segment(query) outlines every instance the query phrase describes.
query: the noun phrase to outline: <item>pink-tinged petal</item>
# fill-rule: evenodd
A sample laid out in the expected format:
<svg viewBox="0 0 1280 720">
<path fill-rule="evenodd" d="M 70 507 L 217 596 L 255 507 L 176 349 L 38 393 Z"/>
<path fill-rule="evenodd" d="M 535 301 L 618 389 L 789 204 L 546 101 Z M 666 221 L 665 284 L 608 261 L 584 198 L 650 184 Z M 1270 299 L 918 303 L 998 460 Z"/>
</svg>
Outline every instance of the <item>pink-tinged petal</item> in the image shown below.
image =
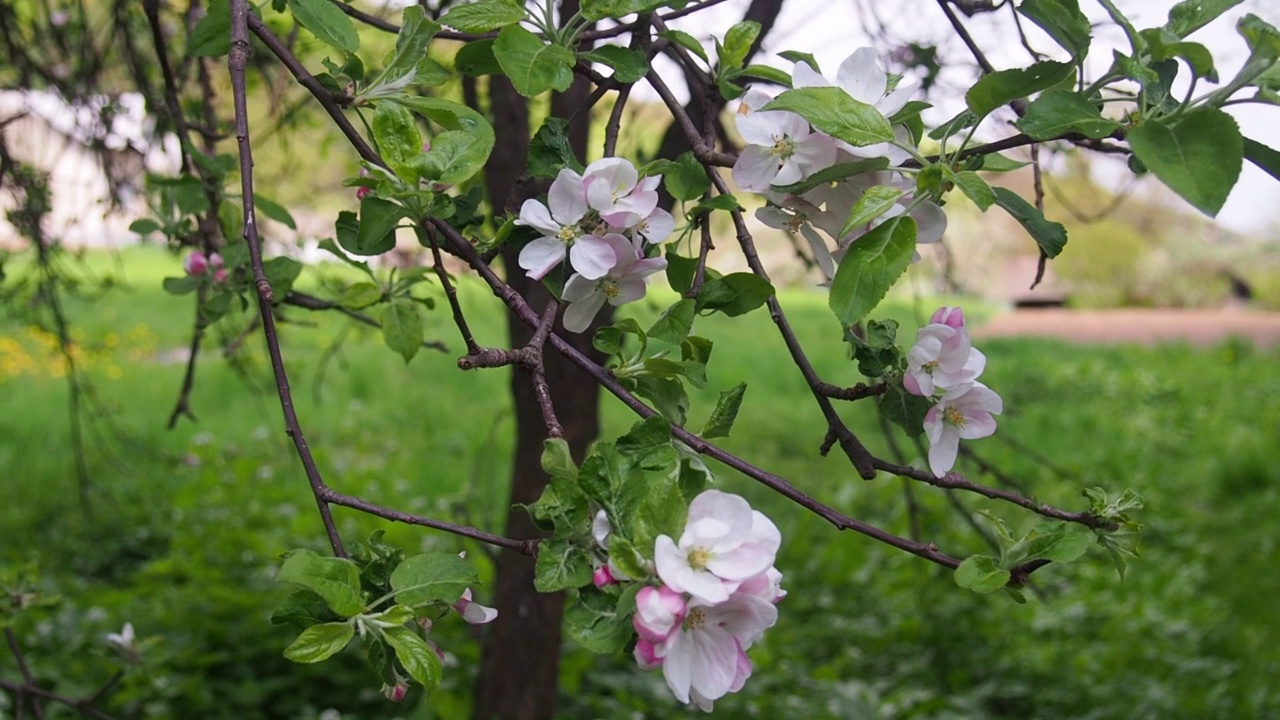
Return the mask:
<svg viewBox="0 0 1280 720">
<path fill-rule="evenodd" d="M 738 582 L 723 580 L 709 572 L 695 570 L 687 565 L 677 571 L 675 583 L 668 582 L 659 572 L 660 577 L 672 588 L 688 594 L 693 598 L 708 604 L 717 604 L 726 601 L 737 586 Z"/>
<path fill-rule="evenodd" d="M 193 276 L 198 276 L 204 274 L 207 270 L 209 266 L 208 258 L 201 251 L 194 251 L 184 259 L 183 264 L 184 269 L 187 274 Z"/>
<path fill-rule="evenodd" d="M 965 321 L 962 308 L 943 306 L 936 311 L 931 318 L 930 322 L 934 324 L 943 324 L 953 328 L 960 328 L 965 326 Z"/>
<path fill-rule="evenodd" d="M 909 370 L 904 375 L 903 380 L 904 388 L 910 393 L 919 396 L 928 396 L 932 394 L 932 383 L 929 375 L 918 370 Z M 929 385 L 927 392 L 922 385 Z"/>
<path fill-rule="evenodd" d="M 624 220 L 621 227 L 632 227 L 655 211 L 659 198 L 657 191 L 646 191 L 637 189 L 629 194 L 619 198 L 612 205 L 607 216 L 602 215 L 610 224 L 615 224 L 612 218 L 619 215 L 635 216 Z"/>
<path fill-rule="evenodd" d="M 887 77 L 885 71 L 879 65 L 874 48 L 860 48 L 848 57 L 839 67 L 836 78 L 837 84 L 856 100 L 873 105 L 882 99 L 887 88 Z"/>
<path fill-rule="evenodd" d="M 664 660 L 656 655 L 654 644 L 646 641 L 641 637 L 637 642 L 633 655 L 639 667 L 644 670 L 652 670 L 662 666 Z"/>
<path fill-rule="evenodd" d="M 930 443 L 935 444 L 940 442 L 943 434 L 945 424 L 943 420 L 943 411 L 945 407 L 941 402 L 936 404 L 927 412 L 923 422 L 923 428 Z"/>
<path fill-rule="evenodd" d="M 518 260 L 520 267 L 526 270 L 529 277 L 535 280 L 540 280 L 549 272 L 563 261 L 565 254 L 565 244 L 553 238 L 543 237 L 531 242 L 521 250 Z"/>
<path fill-rule="evenodd" d="M 674 217 L 667 211 L 661 208 L 656 208 L 641 223 L 638 229 L 641 235 L 651 244 L 657 244 L 663 242 L 673 234 L 675 227 Z"/>
<path fill-rule="evenodd" d="M 725 629 L 707 624 L 700 631 L 686 633 L 682 640 L 688 640 L 695 670 L 691 679 L 691 688 L 707 699 L 713 701 L 727 694 L 736 679 L 739 647 L 733 636 Z M 669 663 L 673 653 L 669 652 L 667 658 Z"/>
<path fill-rule="evenodd" d="M 949 432 L 944 428 L 936 442 L 931 437 L 931 445 L 928 455 L 930 468 L 935 476 L 941 478 L 954 467 L 958 450 L 959 436 L 955 431 Z"/>
<path fill-rule="evenodd" d="M 734 683 L 730 686 L 729 692 L 739 692 L 745 685 L 746 680 L 750 678 L 753 670 L 752 665 L 743 648 L 739 645 L 738 653 Z M 710 707 L 705 709 L 710 712 Z"/>
<path fill-rule="evenodd" d="M 607 565 L 598 567 L 593 571 L 592 582 L 597 589 L 602 589 L 618 582 L 612 575 Z"/>
<path fill-rule="evenodd" d="M 780 547 L 782 539 L 779 529 L 769 518 L 759 511 L 752 511 L 752 524 L 750 533 L 751 541 L 775 553 Z"/>
<path fill-rule="evenodd" d="M 581 333 L 588 329 L 592 321 L 607 301 L 604 293 L 597 292 L 578 302 L 570 303 L 565 310 L 562 320 L 564 328 L 570 332 Z"/>
<path fill-rule="evenodd" d="M 792 73 L 792 85 L 794 88 L 817 87 L 827 87 L 833 84 L 821 74 L 816 71 L 806 62 L 797 62 Z"/>
<path fill-rule="evenodd" d="M 774 206 L 765 206 L 756 210 L 755 215 L 756 219 L 771 228 L 790 231 L 791 227 L 792 215 L 785 213 L 780 209 Z"/>
<path fill-rule="evenodd" d="M 755 145 L 751 145 L 743 149 L 732 169 L 732 176 L 735 183 L 743 190 L 755 192 L 766 192 L 777 176 L 782 165 L 777 156 L 770 154 L 767 148 Z"/>
<path fill-rule="evenodd" d="M 636 301 L 644 297 L 646 293 L 646 284 L 644 280 L 633 276 L 629 276 L 616 282 L 617 293 L 611 297 L 607 298 L 610 305 L 619 306 Z"/>
<path fill-rule="evenodd" d="M 616 157 L 611 157 L 598 160 L 588 165 L 583 174 L 584 179 L 591 179 L 592 184 L 602 181 L 613 191 L 623 194 L 630 192 L 636 185 L 639 179 L 637 170 L 628 159 Z"/>
<path fill-rule="evenodd" d="M 568 280 L 561 294 L 562 300 L 566 302 L 580 302 L 599 292 L 598 282 L 585 279 L 579 274 L 574 274 Z"/>
<path fill-rule="evenodd" d="M 810 137 L 811 131 L 808 121 L 798 114 L 791 112 L 782 112 L 777 120 L 779 129 L 782 135 L 798 142 L 803 141 Z"/>
<path fill-rule="evenodd" d="M 681 537 L 679 544 L 682 551 L 696 547 L 709 548 L 719 543 L 728 541 L 732 547 L 737 545 L 746 530 L 734 532 L 736 528 L 720 518 L 703 516 L 695 516 L 691 508 L 686 527 Z"/>
<path fill-rule="evenodd" d="M 742 537 L 751 532 L 754 522 L 753 511 L 748 502 L 740 496 L 713 489 L 700 493 L 690 504 L 688 512 L 688 524 L 692 526 L 706 519 L 713 519 L 724 524 L 725 528 L 724 533 Z"/>
<path fill-rule="evenodd" d="M 827 168 L 834 164 L 837 152 L 837 146 L 835 140 L 823 134 L 813 134 L 801 140 L 797 141 L 795 153 L 792 157 L 804 170 L 806 174 Z"/>
<path fill-rule="evenodd" d="M 666 585 L 678 591 L 682 590 L 671 582 L 682 570 L 689 569 L 687 554 L 678 547 L 673 539 L 665 535 L 660 535 L 655 542 L 654 560 L 656 572 Z"/>
<path fill-rule="evenodd" d="M 806 174 L 796 155 L 789 159 L 785 160 L 772 180 L 772 184 L 783 186 L 799 182 L 804 178 Z"/>
<path fill-rule="evenodd" d="M 516 224 L 533 227 L 548 236 L 555 238 L 562 228 L 552 217 L 547 207 L 537 200 L 530 199 L 523 202 Z"/>
<path fill-rule="evenodd" d="M 784 126 L 790 116 L 795 114 L 781 111 L 761 111 L 736 116 L 736 126 L 740 134 L 748 145 L 762 146 L 766 148 L 770 147 L 785 135 Z"/>
<path fill-rule="evenodd" d="M 654 257 L 637 260 L 631 267 L 628 273 L 629 277 L 640 278 L 644 278 L 667 269 L 667 260 L 662 257 Z"/>
<path fill-rule="evenodd" d="M 965 424 L 957 430 L 960 439 L 977 439 L 990 436 L 997 430 L 997 424 L 991 414 L 985 411 L 979 410 L 965 413 Z"/>
<path fill-rule="evenodd" d="M 598 240 L 608 245 L 612 252 L 615 260 L 608 274 L 614 277 L 619 277 L 626 274 L 638 259 L 638 251 L 631 241 L 623 235 L 616 233 L 609 233 L 599 236 Z"/>
<path fill-rule="evenodd" d="M 948 225 L 946 213 L 938 206 L 931 202 L 925 201 L 911 211 L 911 216 L 917 223 L 917 244 L 928 244 L 940 240 L 944 235 Z"/>
<path fill-rule="evenodd" d="M 598 511 L 593 519 L 592 528 L 592 533 L 594 538 L 599 545 L 607 549 L 608 545 L 608 538 L 612 531 L 612 526 L 607 516 L 606 511 L 602 509 Z M 569 290 L 566 284 L 565 291 Z"/>
<path fill-rule="evenodd" d="M 678 593 L 665 586 L 659 587 L 645 586 L 636 594 L 636 611 L 633 617 L 633 626 L 641 638 L 656 645 L 665 642 L 673 631 L 677 629 L 685 616 L 687 608 L 683 597 Z"/>
<path fill-rule="evenodd" d="M 580 236 L 569 249 L 569 256 L 572 267 L 587 280 L 595 280 L 605 276 L 618 263 L 618 258 L 612 246 L 605 240 L 592 236 Z"/>
<path fill-rule="evenodd" d="M 548 198 L 551 215 L 563 226 L 570 226 L 577 223 L 586 214 L 587 206 L 583 177 L 568 168 L 563 168 L 559 173 L 549 189 Z"/>
<path fill-rule="evenodd" d="M 773 98 L 759 88 L 753 86 L 748 88 L 742 97 L 740 106 L 738 112 L 741 114 L 747 114 L 751 111 L 757 111 L 769 103 Z M 747 107 L 747 112 L 743 112 L 741 106 Z"/>
<path fill-rule="evenodd" d="M 825 240 L 809 225 L 803 225 L 800 229 L 801 234 L 807 241 L 816 262 L 823 275 L 829 280 L 834 277 L 835 269 L 835 263 Z"/>
<path fill-rule="evenodd" d="M 714 711 L 714 701 L 701 695 L 696 689 L 690 688 L 690 696 L 691 702 L 704 712 L 710 713 Z"/>
<path fill-rule="evenodd" d="M 690 701 L 690 692 L 693 682 L 693 675 L 697 670 L 696 659 L 683 646 L 683 633 L 673 638 L 677 643 L 664 654 L 662 666 L 664 678 L 673 694 L 679 701 L 686 703 Z"/>
<path fill-rule="evenodd" d="M 772 552 L 763 546 L 751 543 L 744 543 L 730 552 L 718 553 L 707 562 L 706 566 L 709 571 L 719 578 L 732 581 L 741 581 L 763 572 L 772 565 L 776 557 L 776 552 Z"/>
</svg>

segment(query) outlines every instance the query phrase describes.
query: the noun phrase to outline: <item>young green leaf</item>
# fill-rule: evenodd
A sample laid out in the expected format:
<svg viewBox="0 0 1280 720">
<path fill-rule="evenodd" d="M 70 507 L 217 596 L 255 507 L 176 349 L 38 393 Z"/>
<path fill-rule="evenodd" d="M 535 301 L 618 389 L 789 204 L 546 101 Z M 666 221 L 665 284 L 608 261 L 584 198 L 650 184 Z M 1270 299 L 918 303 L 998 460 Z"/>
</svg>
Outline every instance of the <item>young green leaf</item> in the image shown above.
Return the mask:
<svg viewBox="0 0 1280 720">
<path fill-rule="evenodd" d="M 451 4 L 448 10 L 440 19 L 441 24 L 469 33 L 484 33 L 512 25 L 526 18 L 528 14 L 523 4 L 509 0 L 480 0 L 476 2 L 471 2 Z"/>
<path fill-rule="evenodd" d="M 414 606 L 437 601 L 452 603 L 456 601 L 467 587 L 479 581 L 473 564 L 453 553 L 445 552 L 433 552 L 413 556 L 400 563 L 391 574 L 390 581 L 391 588 L 396 591 L 395 599 L 397 603 Z"/>
<path fill-rule="evenodd" d="M 1024 537 L 1007 549 L 1002 564 L 1007 567 L 1042 559 L 1057 562 L 1069 562 L 1081 557 L 1096 540 L 1094 532 L 1083 526 L 1075 523 L 1058 522 L 1050 523 L 1041 523 Z"/>
<path fill-rule="evenodd" d="M 974 555 L 965 559 L 955 571 L 954 578 L 957 585 L 975 592 L 985 594 L 998 590 L 1007 584 L 1011 576 L 1008 570 L 998 567 L 995 558 L 983 555 Z"/>
<path fill-rule="evenodd" d="M 848 327 L 865 317 L 884 297 L 889 289 L 906 270 L 915 249 L 916 223 L 908 216 L 899 216 L 888 220 L 854 241 L 842 260 L 832 281 L 828 304 L 843 326 Z"/>
<path fill-rule="evenodd" d="M 710 62 L 705 50 L 700 42 L 690 34 L 681 30 L 671 29 L 659 33 L 658 36 L 673 42 L 678 45 L 695 54 L 709 64 Z"/>
<path fill-rule="evenodd" d="M 588 551 L 564 538 L 554 537 L 542 541 L 539 545 L 535 568 L 535 588 L 540 592 L 549 592 L 582 587 L 590 584 L 592 580 L 592 567 Z"/>
<path fill-rule="evenodd" d="M 1027 67 L 994 72 L 984 76 L 966 92 L 966 102 L 971 112 L 980 118 L 1009 103 L 1054 86 L 1071 76 L 1076 66 L 1071 63 L 1044 61 Z"/>
<path fill-rule="evenodd" d="M 1036 140 L 1055 139 L 1069 133 L 1078 133 L 1094 139 L 1106 137 L 1120 127 L 1119 123 L 1103 117 L 1097 106 L 1087 101 L 1080 95 L 1069 91 L 1053 90 L 1043 94 L 1028 105 L 1026 113 L 1014 124 L 1024 133 Z"/>
<path fill-rule="evenodd" d="M 648 336 L 674 344 L 680 344 L 688 335 L 692 328 L 695 316 L 695 303 L 693 299 L 684 298 L 667 308 L 647 332 Z"/>
<path fill-rule="evenodd" d="M 372 125 L 373 134 L 381 154 L 396 175 L 407 182 L 415 184 L 418 180 L 418 175 L 412 168 L 412 164 L 423 152 L 422 138 L 413 114 L 406 108 L 396 103 L 383 101 L 378 103 L 373 116 Z"/>
<path fill-rule="evenodd" d="M 549 438 L 544 441 L 544 448 L 541 458 L 541 467 L 550 478 L 561 477 L 576 480 L 577 476 L 577 466 L 573 460 L 567 443 L 561 438 Z"/>
<path fill-rule="evenodd" d="M 283 563 L 276 579 L 282 582 L 288 582 L 310 589 L 322 598 L 334 612 L 345 618 L 359 614 L 363 608 L 360 592 L 359 571 L 355 564 L 346 559 L 320 556 L 309 550 L 297 550 L 290 554 Z"/>
<path fill-rule="evenodd" d="M 668 191 L 676 200 L 687 201 L 693 200 L 703 195 L 710 186 L 710 181 L 704 168 L 691 151 L 686 151 L 677 157 L 664 173 L 663 180 Z"/>
<path fill-rule="evenodd" d="M 595 21 L 607 18 L 612 18 L 616 19 L 629 14 L 644 12 L 664 4 L 661 0 L 585 0 L 581 4 L 581 12 L 583 17 L 588 20 Z"/>
<path fill-rule="evenodd" d="M 748 20 L 736 24 L 727 31 L 720 49 L 719 58 L 719 64 L 722 72 L 727 69 L 741 67 L 752 45 L 756 40 L 761 30 L 760 23 Z"/>
<path fill-rule="evenodd" d="M 583 169 L 570 144 L 568 137 L 568 121 L 562 118 L 548 117 L 530 142 L 527 161 L 527 173 L 533 177 L 555 178 L 561 168 L 565 167 L 579 172 Z"/>
<path fill-rule="evenodd" d="M 686 419 L 686 414 L 690 406 L 688 396 L 681 382 L 677 380 L 650 376 L 644 376 L 637 379 L 636 393 L 653 403 L 654 408 L 670 422 L 679 426 L 684 426 Z"/>
<path fill-rule="evenodd" d="M 187 51 L 190 57 L 222 57 L 230 51 L 230 13 L 228 0 L 212 0 L 207 7 L 204 15 L 192 29 L 189 39 Z"/>
<path fill-rule="evenodd" d="M 1243 147 L 1244 157 L 1275 179 L 1280 181 L 1280 153 L 1266 145 L 1246 137 L 1243 141 Z"/>
<path fill-rule="evenodd" d="M 741 272 L 708 279 L 703 285 L 696 302 L 696 309 L 700 312 L 721 312 L 730 317 L 735 317 L 751 311 L 765 304 L 775 293 L 773 286 L 766 280 L 751 273 Z"/>
<path fill-rule="evenodd" d="M 895 382 L 890 384 L 879 400 L 878 410 L 884 418 L 898 425 L 911 437 L 919 436 L 923 430 L 923 419 L 934 403 L 928 398 L 908 393 L 900 383 Z"/>
<path fill-rule="evenodd" d="M 500 31 L 494 45 L 494 55 L 518 92 L 524 97 L 533 97 L 552 89 L 563 91 L 568 89 L 573 79 L 572 69 L 576 59 L 574 53 L 561 46 L 547 43 L 537 35 L 519 25 L 508 25 Z"/>
<path fill-rule="evenodd" d="M 1244 0 L 1183 0 L 1172 7 L 1168 14 L 1168 21 L 1164 27 L 1178 37 L 1185 37 L 1199 29 L 1232 8 L 1240 4 Z"/>
<path fill-rule="evenodd" d="M 578 601 L 569 607 L 564 616 L 566 633 L 589 651 L 605 654 L 616 653 L 624 649 L 634 633 L 630 620 L 630 613 L 634 606 L 634 597 L 641 587 L 639 583 L 634 583 L 620 596 L 616 597 L 593 588 L 584 588 L 579 594 Z"/>
<path fill-rule="evenodd" d="M 384 342 L 388 348 L 401 355 L 407 364 L 417 353 L 423 340 L 423 323 L 415 303 L 409 300 L 398 298 L 387 305 L 383 310 L 380 318 Z"/>
<path fill-rule="evenodd" d="M 614 70 L 613 78 L 619 83 L 633 83 L 643 79 L 649 69 L 649 65 L 644 53 L 637 50 L 616 45 L 603 45 L 581 55 L 584 59 L 601 63 L 608 66 Z"/>
<path fill-rule="evenodd" d="M 797 113 L 808 121 L 816 128 L 836 138 L 847 142 L 854 146 L 865 146 L 883 142 L 892 142 L 895 138 L 888 120 L 873 106 L 854 99 L 839 87 L 809 87 L 785 91 L 762 109 L 767 110 L 787 110 Z"/>
<path fill-rule="evenodd" d="M 383 637 L 388 645 L 394 650 L 397 659 L 413 679 L 421 683 L 428 695 L 438 686 L 442 678 L 442 662 L 436 651 L 422 638 L 407 627 L 392 627 L 383 630 Z"/>
<path fill-rule="evenodd" d="M 297 21 L 318 39 L 348 54 L 356 54 L 360 45 L 360 38 L 351 19 L 329 0 L 288 0 L 288 6 Z"/>
<path fill-rule="evenodd" d="M 310 589 L 298 589 L 288 596 L 271 612 L 270 621 L 273 625 L 288 624 L 301 631 L 312 626 L 337 620 L 337 615 L 331 611 L 323 598 Z"/>
<path fill-rule="evenodd" d="M 284 657 L 294 662 L 308 664 L 322 661 L 336 654 L 346 647 L 354 635 L 355 629 L 353 623 L 349 621 L 319 624 L 306 628 L 284 651 Z"/>
<path fill-rule="evenodd" d="M 1136 157 L 1166 185 L 1207 215 L 1214 216 L 1222 207 L 1239 176 L 1243 160 L 1243 139 L 1233 118 L 1219 109 L 1205 108 L 1186 113 L 1173 126 L 1162 120 L 1147 120 L 1129 131 L 1128 139 Z"/>
<path fill-rule="evenodd" d="M 745 393 L 746 383 L 741 383 L 730 390 L 721 392 L 717 403 L 700 434 L 703 438 L 728 437 L 735 421 Z"/>
<path fill-rule="evenodd" d="M 494 54 L 494 46 L 495 40 L 486 38 L 469 42 L 456 52 L 454 66 L 458 73 L 474 77 L 497 74 L 501 74 L 502 70 Z"/>
<path fill-rule="evenodd" d="M 447 185 L 456 185 L 468 180 L 481 170 L 488 158 L 491 147 L 484 137 L 460 130 L 449 130 L 437 134 L 432 140 L 430 150 L 416 159 L 414 165 L 425 178 Z"/>
<path fill-rule="evenodd" d="M 268 218 L 281 223 L 292 229 L 297 230 L 296 222 L 286 208 L 271 200 L 255 192 L 254 197 L 254 203 L 258 211 Z"/>
<path fill-rule="evenodd" d="M 1067 241 L 1066 229 L 1062 224 L 1048 220 L 1032 205 L 1015 192 L 1006 188 L 996 187 L 994 191 L 996 198 L 996 203 L 1018 221 L 1037 243 L 1047 257 L 1052 258 L 1061 253 Z"/>
<path fill-rule="evenodd" d="M 180 277 L 166 277 L 162 282 L 162 286 L 165 291 L 174 295 L 183 295 L 188 294 L 197 290 L 203 282 L 203 278 L 199 276 L 189 275 L 185 275 Z"/>
<path fill-rule="evenodd" d="M 956 172 L 947 167 L 945 174 L 983 213 L 996 202 L 996 196 L 990 185 L 975 172 L 969 171 Z"/>
<path fill-rule="evenodd" d="M 868 224 L 888 211 L 903 194 L 902 190 L 889 186 L 877 185 L 868 189 L 862 194 L 846 219 L 837 236 L 843 238 L 847 236 L 860 226 Z"/>
<path fill-rule="evenodd" d="M 1073 58 L 1082 59 L 1087 53 L 1091 38 L 1091 29 L 1089 19 L 1080 11 L 1077 0 L 1025 0 L 1018 7 L 1018 12 L 1040 27 L 1061 46 L 1070 52 Z"/>
</svg>

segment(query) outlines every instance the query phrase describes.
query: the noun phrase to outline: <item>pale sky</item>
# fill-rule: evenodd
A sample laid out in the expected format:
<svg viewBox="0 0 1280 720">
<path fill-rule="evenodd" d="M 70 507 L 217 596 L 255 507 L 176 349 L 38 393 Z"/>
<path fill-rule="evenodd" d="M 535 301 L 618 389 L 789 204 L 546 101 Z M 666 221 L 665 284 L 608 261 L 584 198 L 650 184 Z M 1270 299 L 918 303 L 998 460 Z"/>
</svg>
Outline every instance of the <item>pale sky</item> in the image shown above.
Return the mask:
<svg viewBox="0 0 1280 720">
<path fill-rule="evenodd" d="M 789 0 L 755 61 L 789 69 L 791 64 L 776 57 L 777 51 L 794 50 L 813 52 L 825 72 L 832 76 L 842 59 L 858 47 L 870 43 L 871 35 L 865 28 L 881 26 L 893 41 L 933 42 L 941 46 L 943 59 L 960 64 L 944 73 L 940 82 L 953 90 L 949 99 L 945 90 L 936 90 L 931 100 L 937 107 L 925 117 L 927 125 L 942 122 L 963 107 L 961 92 L 977 71 L 967 50 L 952 31 L 935 0 L 870 0 L 861 4 L 854 0 Z M 1246 160 L 1242 175 L 1217 220 L 1227 227 L 1243 233 L 1263 234 L 1280 241 L 1280 183 Z M 1223 83 L 1232 78 L 1247 57 L 1247 45 L 1234 29 L 1237 20 L 1250 12 L 1273 24 L 1280 24 L 1280 0 L 1248 0 L 1189 38 L 1210 47 Z M 1029 57 L 1018 41 L 1007 10 L 961 19 L 997 69 L 1027 64 Z M 1096 23 L 1095 39 L 1086 66 L 1092 77 L 1100 74 L 1110 65 L 1112 49 L 1127 48 L 1122 31 L 1109 20 L 1097 0 L 1080 0 L 1082 10 Z M 1245 105 L 1226 108 L 1239 122 L 1243 135 L 1280 150 L 1280 106 Z M 750 0 L 732 0 L 672 24 L 700 38 L 718 34 L 740 18 Z M 1116 4 L 1141 28 L 1162 25 L 1173 2 L 1169 0 L 1116 0 Z M 1023 23 L 1034 48 L 1065 60 L 1065 53 L 1028 21 Z M 1120 183 L 1127 170 L 1103 171 L 1102 181 Z M 986 138 L 995 140 L 1000 131 L 988 120 Z M 1174 92 L 1186 92 L 1184 68 Z M 1196 95 L 1212 91 L 1214 86 L 1202 81 Z M 684 89 L 673 73 L 672 87 Z M 859 9 L 864 6 L 875 8 L 875 15 Z M 1195 212 L 1189 204 L 1181 203 L 1184 210 Z"/>
</svg>

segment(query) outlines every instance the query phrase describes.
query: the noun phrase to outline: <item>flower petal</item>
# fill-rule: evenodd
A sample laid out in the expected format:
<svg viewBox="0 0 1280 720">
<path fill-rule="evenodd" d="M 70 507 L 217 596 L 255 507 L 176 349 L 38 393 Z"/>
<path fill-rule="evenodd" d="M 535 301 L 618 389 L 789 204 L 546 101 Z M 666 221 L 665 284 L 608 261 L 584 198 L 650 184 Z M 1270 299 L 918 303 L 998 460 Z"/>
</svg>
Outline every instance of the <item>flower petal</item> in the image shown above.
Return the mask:
<svg viewBox="0 0 1280 720">
<path fill-rule="evenodd" d="M 518 265 L 527 271 L 527 276 L 535 280 L 540 280 L 549 272 L 563 261 L 565 254 L 565 244 L 556 239 L 549 237 L 542 237 L 531 242 L 522 249 L 518 258 Z"/>
<path fill-rule="evenodd" d="M 887 85 L 887 77 L 877 60 L 875 50 L 871 48 L 860 48 L 848 57 L 839 67 L 836 78 L 836 83 L 857 101 L 874 105 L 883 98 Z"/>
<path fill-rule="evenodd" d="M 585 278 L 589 280 L 595 280 L 605 276 L 619 261 L 614 249 L 609 242 L 594 236 L 580 236 L 569 249 L 569 255 L 572 267 Z"/>
</svg>

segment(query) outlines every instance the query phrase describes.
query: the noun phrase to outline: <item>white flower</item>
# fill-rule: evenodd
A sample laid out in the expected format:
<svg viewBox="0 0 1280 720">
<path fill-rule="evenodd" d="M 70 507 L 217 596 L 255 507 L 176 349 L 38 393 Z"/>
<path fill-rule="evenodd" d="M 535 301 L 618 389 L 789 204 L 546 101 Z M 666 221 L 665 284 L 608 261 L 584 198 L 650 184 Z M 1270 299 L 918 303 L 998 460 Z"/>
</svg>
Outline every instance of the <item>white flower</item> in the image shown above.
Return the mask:
<svg viewBox="0 0 1280 720">
<path fill-rule="evenodd" d="M 470 588 L 466 588 L 458 601 L 454 603 L 453 608 L 462 615 L 463 619 L 470 624 L 487 624 L 496 618 L 499 613 L 496 609 L 482 605 L 472 600 L 472 594 Z"/>
<path fill-rule="evenodd" d="M 562 299 L 568 303 L 563 319 L 564 328 L 572 332 L 583 332 L 606 302 L 616 306 L 637 300 L 645 295 L 646 287 L 645 278 L 666 268 L 665 258 L 641 258 L 630 241 L 621 235 L 610 233 L 600 238 L 618 260 L 601 278 L 589 278 L 583 273 L 576 274 L 568 280 L 562 293 Z"/>
<path fill-rule="evenodd" d="M 587 203 L 610 225 L 621 228 L 631 228 L 653 213 L 658 203 L 657 188 L 662 176 L 651 176 L 641 179 L 634 165 L 627 159 L 612 157 L 595 161 L 585 168 L 583 175 Z"/>
<path fill-rule="evenodd" d="M 718 603 L 726 601 L 742 582 L 765 571 L 773 564 L 781 539 L 778 529 L 767 517 L 751 508 L 745 499 L 716 490 L 707 490 L 696 497 L 690 505 L 687 524 L 678 544 L 665 534 L 657 538 L 654 557 L 657 573 L 664 583 L 678 592 L 684 592 L 705 603 Z"/>
<path fill-rule="evenodd" d="M 602 277 L 617 260 L 609 245 L 593 235 L 582 231 L 579 224 L 587 214 L 588 207 L 583 177 L 569 168 L 561 170 L 549 189 L 548 198 L 549 207 L 534 199 L 523 202 L 516 224 L 533 227 L 544 234 L 521 249 L 518 260 L 520 267 L 526 270 L 530 278 L 541 279 L 564 260 L 567 251 L 574 270 L 591 280 Z"/>
<path fill-rule="evenodd" d="M 923 426 L 930 443 L 928 457 L 931 471 L 938 477 L 943 477 L 954 465 L 958 451 L 959 439 L 975 439 L 990 436 L 997 429 L 993 415 L 1002 413 L 1003 407 L 1002 398 L 984 385 L 976 382 L 969 385 L 963 385 L 948 391 L 926 415 Z"/>
<path fill-rule="evenodd" d="M 973 382 L 985 368 L 986 357 L 972 345 L 966 328 L 939 323 L 931 323 L 918 331 L 915 345 L 908 351 L 908 367 L 903 379 L 905 388 L 914 395 L 928 396 Z"/>
<path fill-rule="evenodd" d="M 889 76 L 880 65 L 873 48 L 861 48 L 844 60 L 838 70 L 834 83 L 803 62 L 797 63 L 793 71 L 793 88 L 838 86 L 856 100 L 874 107 L 887 118 L 900 111 L 915 91 L 915 87 L 900 87 L 887 94 Z M 841 142 L 841 149 L 860 157 L 887 157 L 893 165 L 908 159 L 910 154 L 890 143 L 882 143 L 861 147 L 857 147 Z M 905 127 L 899 126 L 895 131 L 895 140 L 900 143 L 910 142 L 910 136 Z"/>
<path fill-rule="evenodd" d="M 135 630 L 131 622 L 126 622 L 123 627 L 120 633 L 108 633 L 105 638 L 108 643 L 117 647 L 127 653 L 132 653 L 136 650 L 135 645 Z"/>
<path fill-rule="evenodd" d="M 638 222 L 632 229 L 635 234 L 651 244 L 658 244 L 669 238 L 675 229 L 675 221 L 673 216 L 667 211 L 661 208 L 655 208 L 648 216 Z"/>
<path fill-rule="evenodd" d="M 774 604 L 751 595 L 739 593 L 731 596 L 724 602 L 713 604 L 694 599 L 689 602 L 684 616 L 663 641 L 653 646 L 654 655 L 661 660 L 664 676 L 674 695 L 682 702 L 693 702 L 706 711 L 711 711 L 713 701 L 741 688 L 753 669 L 744 651 L 777 621 L 777 610 Z"/>
<path fill-rule="evenodd" d="M 784 111 L 752 111 L 736 116 L 737 129 L 748 145 L 740 154 L 732 169 L 733 179 L 741 189 L 758 192 L 767 191 L 771 185 L 787 185 L 798 182 L 810 174 L 830 166 L 835 162 L 836 144 L 832 138 L 818 133 L 812 133 L 807 122 L 797 114 Z"/>
</svg>

